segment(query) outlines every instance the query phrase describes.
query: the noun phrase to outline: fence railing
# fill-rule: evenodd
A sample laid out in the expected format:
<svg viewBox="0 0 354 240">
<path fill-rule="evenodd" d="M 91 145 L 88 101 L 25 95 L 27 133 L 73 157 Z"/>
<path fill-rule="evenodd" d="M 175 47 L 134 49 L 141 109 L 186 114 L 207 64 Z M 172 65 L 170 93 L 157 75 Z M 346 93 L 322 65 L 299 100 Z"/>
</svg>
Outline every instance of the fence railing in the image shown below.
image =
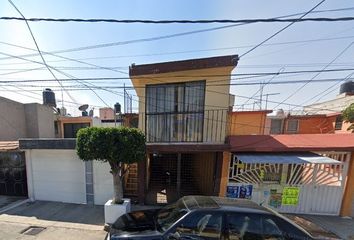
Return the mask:
<svg viewBox="0 0 354 240">
<path fill-rule="evenodd" d="M 177 143 L 181 142 L 200 143 L 224 143 L 229 130 L 229 122 L 228 109 L 216 109 L 214 110 L 207 110 L 196 112 L 176 112 L 146 113 L 139 113 L 139 128 L 145 132 L 146 138 L 148 143 Z"/>
</svg>

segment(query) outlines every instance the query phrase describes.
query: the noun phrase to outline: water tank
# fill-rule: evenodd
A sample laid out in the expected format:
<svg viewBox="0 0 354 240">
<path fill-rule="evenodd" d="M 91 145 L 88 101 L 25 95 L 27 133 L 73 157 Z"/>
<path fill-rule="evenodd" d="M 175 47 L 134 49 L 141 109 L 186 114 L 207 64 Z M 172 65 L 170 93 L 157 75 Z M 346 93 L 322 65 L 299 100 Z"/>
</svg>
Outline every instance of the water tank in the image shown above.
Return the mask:
<svg viewBox="0 0 354 240">
<path fill-rule="evenodd" d="M 82 116 L 88 116 L 88 112 L 86 111 L 82 111 Z"/>
<path fill-rule="evenodd" d="M 276 116 L 279 117 L 284 118 L 285 116 L 284 110 L 282 109 L 278 109 L 276 113 Z"/>
<path fill-rule="evenodd" d="M 43 104 L 51 107 L 56 107 L 55 93 L 51 90 L 51 89 L 48 88 L 44 89 L 42 93 L 43 99 Z"/>
<path fill-rule="evenodd" d="M 114 105 L 115 113 L 121 113 L 121 105 L 118 103 L 117 103 Z"/>
<path fill-rule="evenodd" d="M 341 83 L 340 90 L 340 94 L 345 93 L 346 93 L 350 95 L 354 94 L 354 83 L 353 81 L 350 81 L 346 82 L 342 84 Z"/>
</svg>

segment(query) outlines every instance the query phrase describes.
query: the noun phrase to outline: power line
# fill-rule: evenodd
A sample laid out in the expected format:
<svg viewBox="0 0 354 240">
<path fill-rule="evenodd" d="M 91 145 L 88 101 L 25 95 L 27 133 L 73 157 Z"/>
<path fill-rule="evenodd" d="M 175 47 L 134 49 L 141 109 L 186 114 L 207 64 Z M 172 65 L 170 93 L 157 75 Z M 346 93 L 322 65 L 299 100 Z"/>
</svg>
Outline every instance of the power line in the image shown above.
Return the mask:
<svg viewBox="0 0 354 240">
<path fill-rule="evenodd" d="M 327 67 L 328 67 L 334 62 L 348 50 L 354 43 L 354 42 L 351 42 L 348 46 L 343 49 L 336 57 L 323 68 L 323 71 L 320 71 L 316 74 L 309 80 L 302 85 L 302 86 L 298 88 L 286 98 L 283 101 L 285 102 L 286 101 L 296 94 L 308 84 L 311 82 L 318 76 L 325 71 Z M 281 103 L 274 107 L 274 109 L 280 105 L 281 105 Z"/>
<path fill-rule="evenodd" d="M 291 23 L 287 25 L 281 29 L 264 40 L 249 50 L 244 53 L 240 56 L 240 59 L 251 52 L 258 48 L 258 47 L 262 45 L 271 39 L 285 30 L 297 22 L 304 20 L 304 17 L 307 15 L 319 6 L 326 0 L 323 0 L 320 2 L 315 6 L 307 12 L 302 15 L 301 17 L 290 22 Z M 282 20 L 284 20 L 283 18 Z"/>
<path fill-rule="evenodd" d="M 77 60 L 85 60 L 108 59 L 125 58 L 134 57 L 156 56 L 165 55 L 179 54 L 199 52 L 215 51 L 224 50 L 237 49 L 254 47 L 256 45 L 244 45 L 240 46 L 227 47 L 219 48 L 201 49 L 185 51 L 165 52 L 161 53 L 141 54 L 130 55 L 110 56 L 94 57 L 80 58 L 75 59 Z M 344 36 L 342 37 L 336 37 L 322 38 L 303 40 L 294 41 L 290 41 L 271 43 L 266 43 L 262 45 L 262 47 L 267 46 L 272 46 L 292 44 L 301 43 L 305 43 L 323 41 L 330 41 L 344 39 L 349 39 L 354 38 L 354 36 Z M 24 48 L 24 47 L 6 42 L 0 41 L 0 43 L 11 46 L 20 47 Z M 17 65 L 24 64 L 26 63 L 1 63 L 0 65 Z M 71 60 L 58 60 L 46 61 L 49 62 L 58 62 L 69 61 Z M 28 54 L 20 56 L 25 57 L 36 56 L 36 54 Z M 0 60 L 10 59 L 9 57 L 0 58 Z M 47 53 L 42 51 L 42 54 L 47 54 Z M 53 52 L 48 52 L 49 53 Z"/>
<path fill-rule="evenodd" d="M 114 46 L 130 44 L 134 43 L 147 42 L 165 39 L 195 34 L 224 29 L 231 28 L 244 25 L 249 23 L 242 23 L 238 24 L 235 24 L 218 27 L 209 28 L 191 31 L 172 34 L 153 37 L 140 39 L 130 40 L 119 42 L 106 43 L 102 44 L 88 46 L 68 49 L 54 51 L 50 53 L 62 53 L 78 51 L 87 50 L 97 48 L 111 47 Z M 301 13 L 291 14 L 289 15 L 277 16 L 276 19 L 280 19 L 283 18 L 296 16 L 304 14 L 303 12 Z M 328 9 L 330 10 L 315 11 L 311 12 L 311 13 L 331 11 L 341 11 L 341 9 Z M 21 57 L 25 57 L 36 56 L 36 54 L 24 54 L 26 55 L 21 55 Z M 5 58 L 0 58 L 1 61 Z M 351 9 L 350 7 L 348 10 Z"/>
<path fill-rule="evenodd" d="M 252 86 L 261 84 L 257 81 L 250 82 L 238 82 L 224 83 L 206 84 L 206 86 Z M 119 88 L 134 89 L 144 89 L 147 87 L 142 86 L 124 85 L 92 85 L 93 88 L 97 87 L 98 88 L 110 88 L 115 89 Z M 275 81 L 271 82 L 270 80 L 262 84 L 267 85 L 265 84 L 273 85 L 288 84 L 305 83 L 309 81 L 308 79 L 301 79 L 303 80 L 297 79 L 299 80 L 283 80 Z M 7 85 L 15 82 L 17 86 L 30 87 L 41 88 L 46 87 L 48 88 L 57 87 L 53 85 L 29 85 L 25 84 L 19 85 L 19 81 L 0 81 L 0 84 L 5 84 Z M 336 78 L 320 79 L 311 82 L 313 83 L 334 82 L 339 83 L 346 80 L 354 80 L 354 78 L 348 77 L 344 78 Z M 69 88 L 73 88 L 76 90 L 80 90 L 85 84 L 81 85 L 66 85 L 67 91 Z M 220 79 L 217 81 L 207 81 L 210 82 L 214 82 L 227 81 L 231 79 Z M 260 91 L 257 91 L 251 98 L 255 96 Z M 73 81 L 77 81 L 80 83 L 79 78 Z M 116 83 L 110 82 L 112 84 Z M 246 101 L 244 104 L 248 103 Z M 30 81 L 25 81 L 28 82 Z"/>
<path fill-rule="evenodd" d="M 248 76 L 252 77 L 263 76 L 282 75 L 295 74 L 302 74 L 324 72 L 330 73 L 331 72 L 339 72 L 354 71 L 354 68 L 336 68 L 332 69 L 299 70 L 297 71 L 269 72 L 253 72 L 249 73 L 227 74 L 208 74 L 186 75 L 172 75 L 168 77 L 178 78 L 195 77 L 195 78 L 220 77 L 230 77 Z M 59 78 L 58 81 L 74 81 L 78 80 L 91 81 L 116 80 L 130 80 L 130 77 L 90 77 L 88 78 Z M 55 81 L 52 79 L 34 79 L 30 80 L 14 80 L 8 81 L 4 80 L 0 80 L 0 83 L 11 82 L 45 82 Z M 11 56 L 27 61 L 39 64 L 43 63 L 36 61 L 22 58 L 2 52 L 0 54 Z M 156 76 L 152 77 L 138 77 L 144 79 L 156 79 L 167 78 L 160 76 Z M 235 79 L 230 80 L 238 80 L 239 78 Z M 214 81 L 220 81 L 219 79 Z M 53 68 L 50 64 L 49 66 Z"/>
<path fill-rule="evenodd" d="M 55 75 L 52 71 L 48 66 L 40 50 L 36 40 L 30 27 L 28 22 L 25 17 L 21 12 L 11 0 L 8 0 L 9 2 L 21 16 L 22 18 L 25 22 L 33 40 L 35 44 L 37 50 L 43 62 L 43 63 L 51 74 L 57 81 L 61 87 L 62 88 L 61 92 L 62 100 L 63 98 L 63 92 L 64 88 L 60 81 L 57 79 Z M 68 96 L 72 99 L 73 99 L 69 94 Z M 62 107 L 64 107 L 63 103 L 62 102 Z"/>
<path fill-rule="evenodd" d="M 69 18 L 30 18 L 8 17 L 0 17 L 0 20 L 13 20 L 35 22 L 69 22 L 92 23 L 98 23 L 102 22 L 107 23 L 117 23 L 132 24 L 136 23 L 151 24 L 199 24 L 222 23 L 222 24 L 229 23 L 247 24 L 254 23 L 267 23 L 290 22 L 334 22 L 353 21 L 354 17 L 348 17 L 330 18 L 326 17 L 308 18 L 295 19 L 293 18 L 284 19 L 274 18 L 242 19 L 237 20 L 229 19 L 223 19 L 201 20 L 147 20 L 131 19 L 133 20 L 125 19 L 120 20 L 118 19 L 91 19 Z"/>
</svg>

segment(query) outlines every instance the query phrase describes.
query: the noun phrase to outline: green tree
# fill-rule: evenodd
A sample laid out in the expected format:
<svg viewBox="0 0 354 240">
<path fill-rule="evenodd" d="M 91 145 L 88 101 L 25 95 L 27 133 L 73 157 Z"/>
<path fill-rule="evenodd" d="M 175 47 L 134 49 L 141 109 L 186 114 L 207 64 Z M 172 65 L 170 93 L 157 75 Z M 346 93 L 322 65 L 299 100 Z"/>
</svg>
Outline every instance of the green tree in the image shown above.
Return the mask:
<svg viewBox="0 0 354 240">
<path fill-rule="evenodd" d="M 354 103 L 353 103 L 345 109 L 342 113 L 343 119 L 346 122 L 350 122 L 351 124 L 348 128 L 347 130 L 352 130 L 350 131 L 354 132 Z"/>
<path fill-rule="evenodd" d="M 140 130 L 133 128 L 128 128 L 124 127 L 116 128 L 91 127 L 89 128 L 85 128 L 78 130 L 77 137 L 76 151 L 80 159 L 87 161 L 97 160 L 110 163 L 111 171 L 113 176 L 114 194 L 113 203 L 121 203 L 123 196 L 123 184 L 122 184 L 124 176 L 129 168 L 129 164 L 139 162 L 145 158 L 145 136 Z"/>
</svg>

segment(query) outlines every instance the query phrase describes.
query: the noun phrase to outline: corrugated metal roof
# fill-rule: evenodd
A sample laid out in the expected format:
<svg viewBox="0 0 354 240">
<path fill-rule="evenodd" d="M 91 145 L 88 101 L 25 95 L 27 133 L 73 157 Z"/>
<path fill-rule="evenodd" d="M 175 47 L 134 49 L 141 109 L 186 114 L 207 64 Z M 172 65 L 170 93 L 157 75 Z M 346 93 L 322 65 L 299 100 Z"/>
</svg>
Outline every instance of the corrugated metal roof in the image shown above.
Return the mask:
<svg viewBox="0 0 354 240">
<path fill-rule="evenodd" d="M 19 148 L 19 142 L 17 141 L 0 141 L 0 151 L 11 151 L 18 150 Z"/>
<path fill-rule="evenodd" d="M 259 163 L 284 164 L 300 164 L 304 163 L 327 164 L 340 164 L 341 162 L 331 158 L 322 156 L 314 153 L 292 153 L 266 154 L 268 153 L 260 154 L 251 154 L 242 153 L 238 154 L 236 153 L 237 158 L 244 163 L 252 163 L 250 164 Z"/>
</svg>

